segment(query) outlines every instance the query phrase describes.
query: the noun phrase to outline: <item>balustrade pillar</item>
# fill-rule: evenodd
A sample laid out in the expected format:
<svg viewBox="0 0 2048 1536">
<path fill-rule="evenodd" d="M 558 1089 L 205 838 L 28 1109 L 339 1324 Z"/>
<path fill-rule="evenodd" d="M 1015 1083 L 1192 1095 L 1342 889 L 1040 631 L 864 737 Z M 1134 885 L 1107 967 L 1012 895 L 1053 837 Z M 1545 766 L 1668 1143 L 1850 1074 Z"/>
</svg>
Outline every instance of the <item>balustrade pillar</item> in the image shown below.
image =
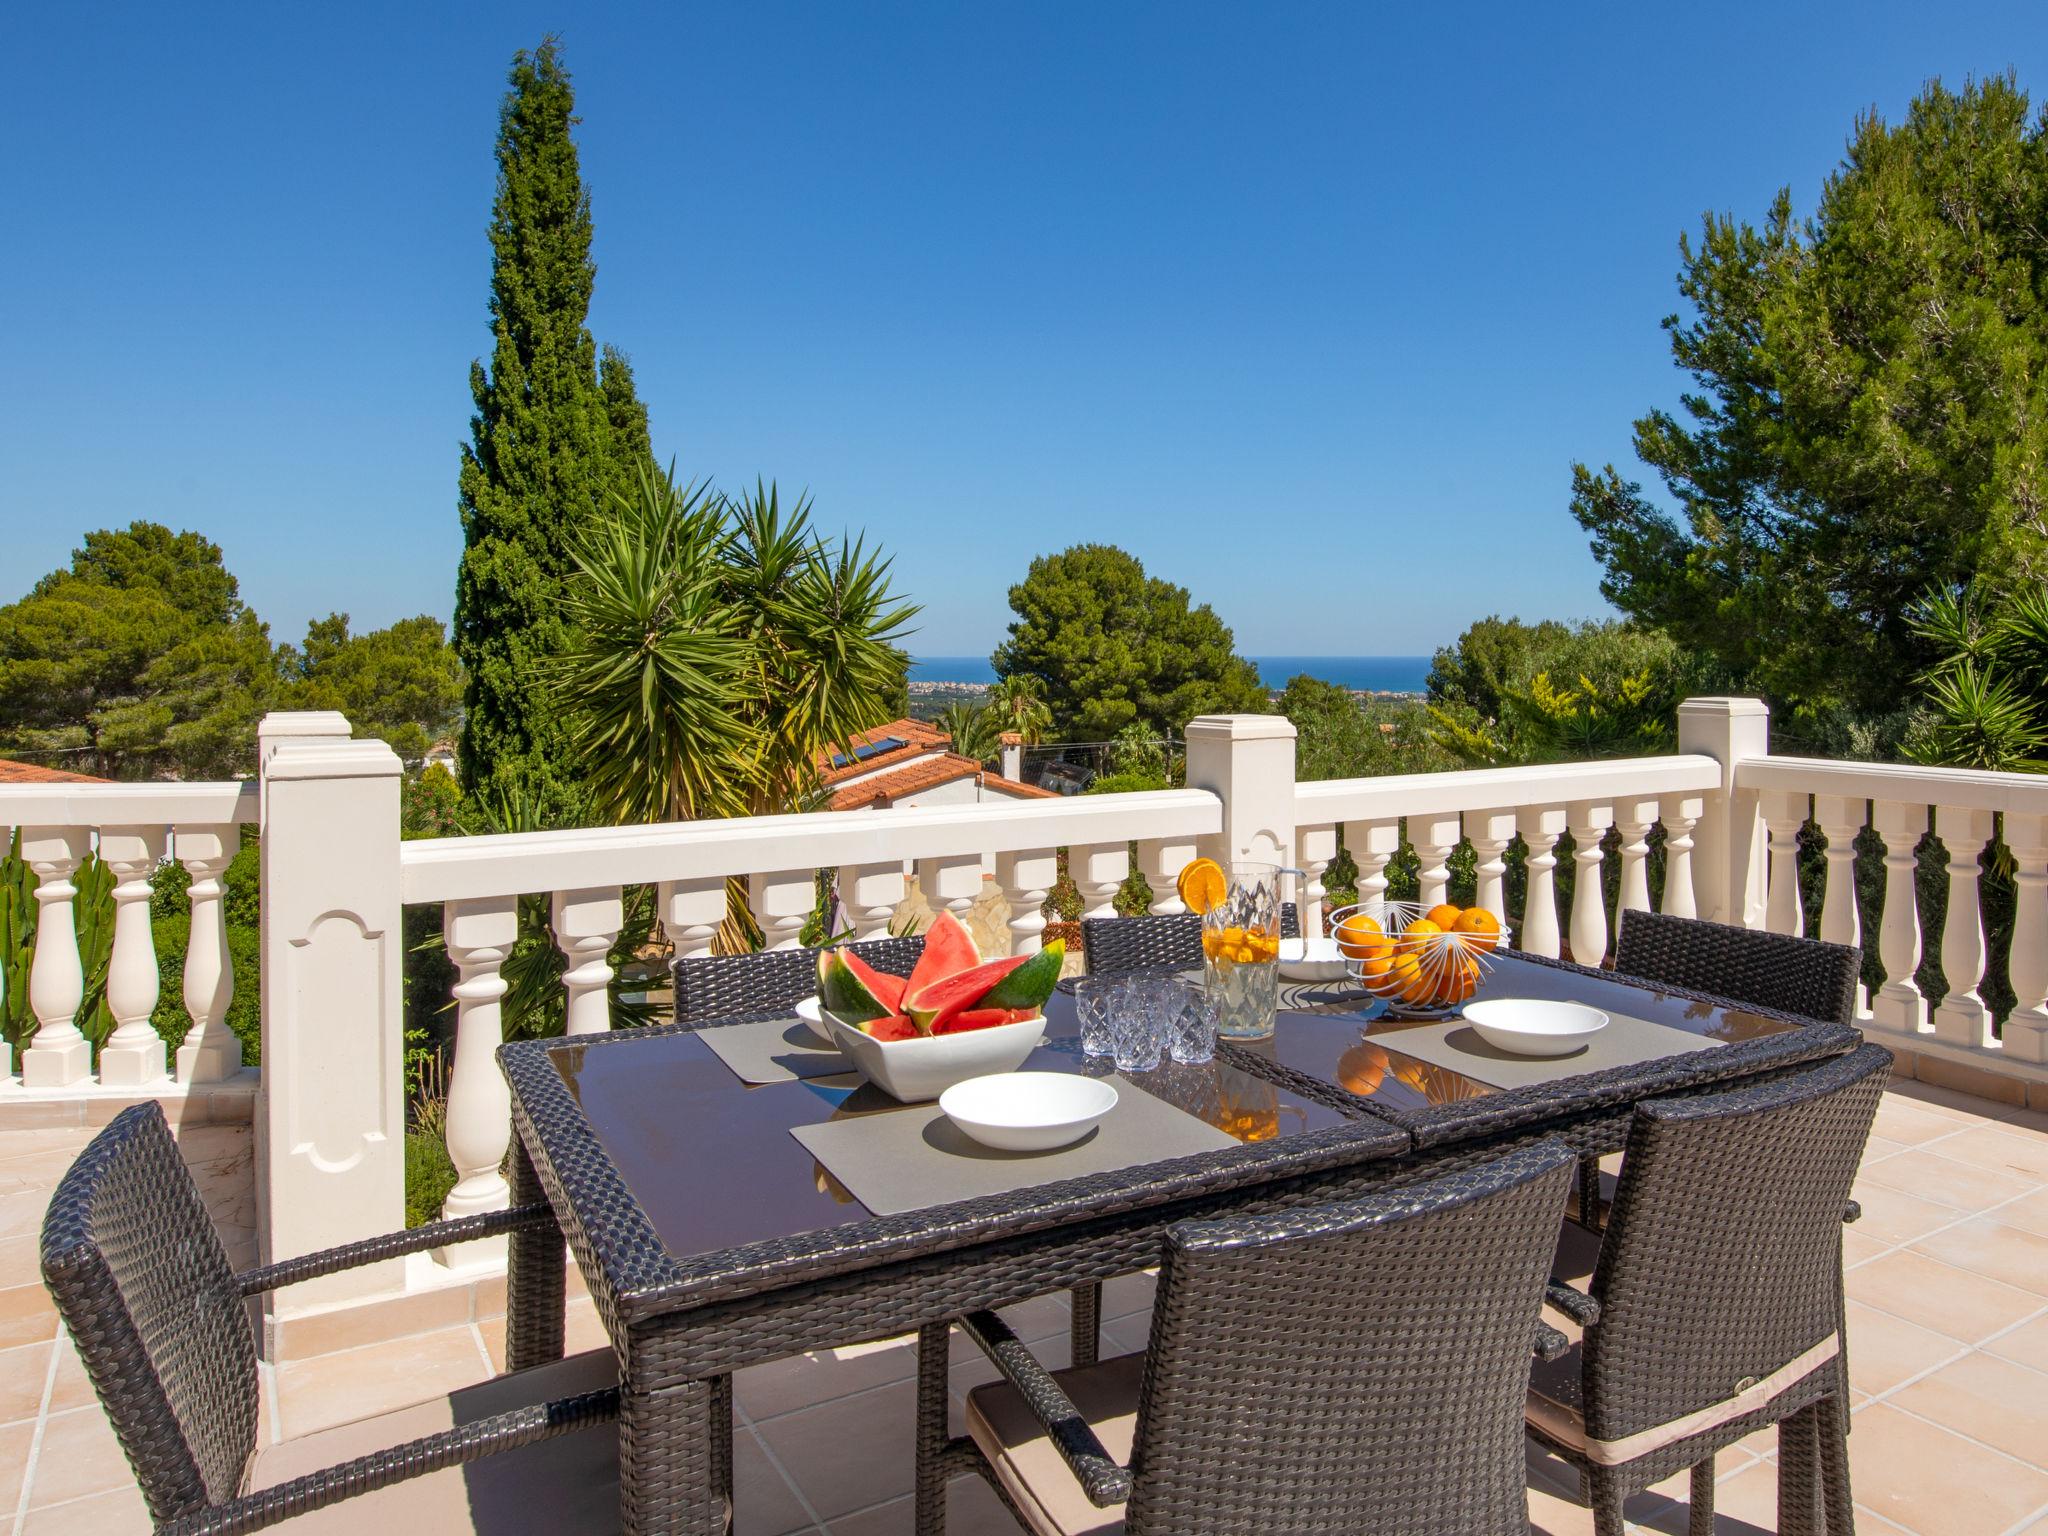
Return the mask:
<svg viewBox="0 0 2048 1536">
<path fill-rule="evenodd" d="M 2007 813 L 2004 836 L 2016 863 L 2016 899 L 2008 975 L 2017 1000 L 2003 1027 L 2004 1051 L 2013 1058 L 2048 1065 L 2048 816 Z"/>
<path fill-rule="evenodd" d="M 103 827 L 98 852 L 114 876 L 115 920 L 105 996 L 116 1026 L 100 1051 L 100 1077 L 104 1084 L 136 1088 L 163 1081 L 168 1076 L 165 1044 L 151 1022 L 160 991 L 159 970 L 151 933 L 149 878 L 163 854 L 166 836 L 160 827 Z"/>
<path fill-rule="evenodd" d="M 1987 811 L 1939 805 L 1935 812 L 1935 829 L 1948 853 L 1948 901 L 1941 948 L 1942 968 L 1949 990 L 1931 1017 L 1933 1032 L 1939 1039 L 1972 1047 L 1996 1048 L 1991 1016 L 1978 990 L 1986 966 L 1986 948 L 1979 902 L 1980 855 L 1992 831 L 1992 814 Z"/>
<path fill-rule="evenodd" d="M 189 940 L 181 996 L 191 1023 L 177 1051 L 177 1080 L 188 1084 L 225 1080 L 239 1073 L 243 1064 L 241 1043 L 225 1023 L 234 995 L 234 975 L 228 949 L 223 877 L 239 846 L 239 830 L 231 826 L 179 827 L 174 834 L 176 856 L 188 873 Z"/>
<path fill-rule="evenodd" d="M 1624 920 L 1622 914 L 1629 911 L 1649 911 L 1651 906 L 1648 874 L 1649 832 L 1658 819 L 1659 805 L 1656 800 L 1624 801 L 1616 807 L 1616 829 L 1619 835 L 1620 871 L 1616 903 L 1616 933 Z"/>
<path fill-rule="evenodd" d="M 1408 818 L 1408 834 L 1418 857 L 1418 898 L 1420 905 L 1426 909 L 1446 901 L 1448 886 L 1448 859 L 1463 835 L 1459 817 L 1453 816 L 1412 816 Z"/>
<path fill-rule="evenodd" d="M 984 873 L 979 853 L 917 860 L 917 877 L 925 898 L 934 911 L 950 911 L 955 918 L 965 923 L 973 904 L 983 889 Z"/>
<path fill-rule="evenodd" d="M 1344 842 L 1359 871 L 1357 893 L 1359 905 L 1369 908 L 1385 901 L 1388 882 L 1385 871 L 1389 862 L 1398 852 L 1400 844 L 1400 824 L 1396 820 L 1345 823 Z"/>
<path fill-rule="evenodd" d="M 1504 932 L 1507 922 L 1504 887 L 1506 867 L 1504 854 L 1516 831 L 1516 815 L 1511 811 L 1485 811 L 1465 814 L 1464 833 L 1471 841 L 1475 852 L 1476 882 L 1475 904 L 1492 913 L 1502 924 Z"/>
<path fill-rule="evenodd" d="M 91 1050 L 75 1021 L 84 998 L 84 979 L 75 926 L 75 888 L 71 878 L 87 853 L 89 838 L 84 828 L 23 828 L 21 836 L 21 857 L 38 878 L 36 948 L 29 974 L 29 1002 L 39 1027 L 21 1056 L 22 1082 L 27 1088 L 65 1088 L 84 1081 L 91 1072 Z"/>
<path fill-rule="evenodd" d="M 1570 926 L 1571 959 L 1582 965 L 1599 967 L 1605 959 L 1608 935 L 1604 887 L 1602 839 L 1614 820 L 1614 806 L 1603 802 L 1579 801 L 1567 806 L 1567 823 L 1575 843 L 1574 860 L 1576 871 Z"/>
<path fill-rule="evenodd" d="M 446 949 L 460 976 L 452 991 L 457 1007 L 453 1058 L 446 1085 L 446 1147 L 458 1177 L 442 1206 L 443 1217 L 455 1218 L 503 1208 L 510 1203 L 510 1188 L 501 1170 L 511 1137 L 509 1086 L 497 1063 L 496 1052 L 503 1039 L 501 1005 L 508 988 L 501 969 L 518 936 L 518 899 L 506 897 L 447 903 L 442 916 Z M 501 1236 L 436 1250 L 436 1260 L 451 1268 L 488 1268 L 504 1264 L 508 1240 Z"/>
<path fill-rule="evenodd" d="M 1523 808 L 1516 813 L 1516 827 L 1527 848 L 1526 868 L 1527 882 L 1523 920 L 1518 937 L 1518 947 L 1536 955 L 1557 959 L 1562 951 L 1555 890 L 1556 844 L 1568 825 L 1568 811 L 1562 806 Z"/>
<path fill-rule="evenodd" d="M 1683 797 L 1667 804 L 1662 818 L 1666 835 L 1666 871 L 1660 911 L 1667 915 L 1689 918 L 1698 916 L 1693 859 L 1695 844 L 1693 832 L 1703 813 L 1703 797 Z"/>
<path fill-rule="evenodd" d="M 851 927 L 856 943 L 888 937 L 895 910 L 907 895 L 907 884 L 901 861 L 841 865 L 837 879 L 837 891 L 845 925 Z"/>
<path fill-rule="evenodd" d="M 1808 795 L 1782 791 L 1766 791 L 1761 798 L 1761 812 L 1767 829 L 1768 881 L 1765 927 L 1772 932 L 1800 937 L 1804 932 L 1804 918 L 1798 868 L 1798 834 L 1808 816 Z"/>
<path fill-rule="evenodd" d="M 1855 841 L 1865 822 L 1867 801 L 1835 795 L 1815 795 L 1814 819 L 1825 839 L 1825 876 L 1819 937 L 1825 941 L 1860 947 L 1861 935 L 1857 887 Z M 1856 1008 L 1859 1015 L 1867 1012 L 1866 990 L 1860 980 L 1857 985 Z"/>
<path fill-rule="evenodd" d="M 1755 927 L 1764 919 L 1764 830 L 1756 791 L 1737 787 L 1739 765 L 1769 757 L 1769 711 L 1760 699 L 1709 697 L 1686 699 L 1677 710 L 1678 752 L 1712 757 L 1719 765 L 1721 783 L 1702 797 L 1696 821 L 1697 854 L 1692 878 L 1698 917 L 1740 926 Z"/>
<path fill-rule="evenodd" d="M 1129 855 L 1127 845 L 1119 843 L 1072 847 L 1069 854 L 1069 874 L 1081 895 L 1084 918 L 1107 918 L 1116 916 L 1114 901 L 1129 873 Z"/>
<path fill-rule="evenodd" d="M 1005 852 L 996 856 L 996 876 L 1009 908 L 1008 923 L 1012 955 L 1036 954 L 1043 946 L 1042 936 L 1046 923 L 1042 907 L 1057 878 L 1057 854 L 1051 850 L 1033 852 Z"/>
<path fill-rule="evenodd" d="M 716 934 L 728 914 L 727 882 L 724 877 L 713 876 L 661 883 L 657 888 L 657 899 L 662 925 L 670 939 L 676 960 L 710 956 Z"/>
<path fill-rule="evenodd" d="M 1296 860 L 1302 871 L 1298 901 L 1299 928 L 1305 938 L 1322 936 L 1324 930 L 1323 915 L 1327 893 L 1323 878 L 1337 851 L 1338 835 L 1334 825 L 1298 829 Z"/>
<path fill-rule="evenodd" d="M 569 965 L 561 980 L 566 994 L 565 1034 L 574 1035 L 608 1031 L 611 1027 L 609 986 L 613 975 L 609 954 L 624 924 L 622 891 L 618 886 L 554 892 L 551 901 L 552 923 L 557 944 Z"/>
<path fill-rule="evenodd" d="M 763 948 L 770 951 L 800 948 L 802 931 L 816 905 L 816 883 L 813 871 L 797 871 L 758 872 L 748 876 L 748 904 L 763 936 Z"/>
<path fill-rule="evenodd" d="M 1870 1005 L 1874 1024 L 1908 1036 L 1928 1031 L 1927 1004 L 1915 978 L 1923 957 L 1917 886 L 1917 848 L 1929 825 L 1926 806 L 1881 800 L 1873 807 L 1873 824 L 1884 844 L 1885 896 L 1879 931 L 1879 954 L 1886 978 Z"/>
<path fill-rule="evenodd" d="M 1178 894 L 1177 883 L 1180 873 L 1198 854 L 1193 838 L 1143 840 L 1138 845 L 1140 868 L 1152 892 L 1149 912 L 1153 915 L 1175 915 L 1185 913 L 1187 909 Z"/>
</svg>

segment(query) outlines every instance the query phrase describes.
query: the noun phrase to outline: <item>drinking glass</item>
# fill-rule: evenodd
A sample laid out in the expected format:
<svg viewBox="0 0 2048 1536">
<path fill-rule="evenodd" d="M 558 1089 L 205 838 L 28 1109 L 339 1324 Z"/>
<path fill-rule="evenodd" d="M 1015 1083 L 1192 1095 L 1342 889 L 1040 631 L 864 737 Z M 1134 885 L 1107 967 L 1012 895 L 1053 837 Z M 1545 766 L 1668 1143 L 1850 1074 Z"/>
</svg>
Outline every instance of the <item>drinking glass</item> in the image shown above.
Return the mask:
<svg viewBox="0 0 2048 1536">
<path fill-rule="evenodd" d="M 1277 1006 L 1281 900 L 1281 868 L 1268 863 L 1233 863 L 1227 866 L 1227 897 L 1203 915 L 1204 988 L 1215 1010 L 1218 1034 L 1229 1039 L 1262 1039 L 1273 1035 Z"/>
<path fill-rule="evenodd" d="M 1214 1059 L 1217 1024 L 1215 1004 L 1199 989 L 1182 985 L 1169 1032 L 1169 1047 L 1174 1062 L 1188 1065 L 1206 1064 Z"/>
<path fill-rule="evenodd" d="M 1159 1066 L 1165 1039 L 1165 1022 L 1161 991 L 1156 983 L 1133 977 L 1124 982 L 1114 996 L 1110 1013 L 1110 1024 L 1115 1064 L 1120 1071 L 1147 1072 Z"/>
<path fill-rule="evenodd" d="M 1076 1010 L 1079 1021 L 1081 1046 L 1085 1057 L 1109 1056 L 1113 1054 L 1110 1025 L 1110 1007 L 1116 979 L 1108 977 L 1083 976 L 1075 981 L 1074 992 Z"/>
</svg>

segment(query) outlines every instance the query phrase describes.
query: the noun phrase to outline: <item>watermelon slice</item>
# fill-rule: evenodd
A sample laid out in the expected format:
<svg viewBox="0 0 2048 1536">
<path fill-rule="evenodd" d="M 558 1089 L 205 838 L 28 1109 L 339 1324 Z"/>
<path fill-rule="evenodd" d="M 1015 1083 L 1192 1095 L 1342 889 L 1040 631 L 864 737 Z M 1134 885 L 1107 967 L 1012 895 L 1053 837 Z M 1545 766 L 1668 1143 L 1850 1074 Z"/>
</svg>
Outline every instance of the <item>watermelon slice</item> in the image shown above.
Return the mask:
<svg viewBox="0 0 2048 1536">
<path fill-rule="evenodd" d="M 907 998 L 930 984 L 973 968 L 981 961 L 971 933 L 951 912 L 941 912 L 925 934 L 922 952 L 907 981 L 903 995 Z"/>
<path fill-rule="evenodd" d="M 934 1024 L 932 1032 L 935 1036 L 1002 1026 L 1038 1016 L 1039 1009 L 976 1008 L 962 1010 L 943 1017 Z"/>
<path fill-rule="evenodd" d="M 1011 956 L 989 961 L 939 979 L 919 988 L 914 977 L 904 996 L 903 1007 L 925 1033 L 932 1033 L 935 1020 L 977 1006 L 1006 976 L 1024 966 L 1034 957 Z"/>
<path fill-rule="evenodd" d="M 884 1042 L 896 1041 L 917 1038 L 920 1032 L 910 1018 L 900 1014 L 895 1014 L 862 1022 L 858 1027 L 872 1038 Z"/>
<path fill-rule="evenodd" d="M 855 958 L 840 950 L 826 950 L 819 955 L 817 965 L 819 997 L 823 1008 L 852 1025 L 900 1012 L 902 979 L 888 978 L 896 985 L 878 990 L 866 979 L 875 972 L 863 964 L 856 970 Z"/>
<path fill-rule="evenodd" d="M 907 984 L 907 978 L 877 970 L 852 950 L 840 951 L 842 961 L 874 999 L 885 1005 L 890 1012 L 898 1012 Z"/>
<path fill-rule="evenodd" d="M 975 1007 L 1038 1011 L 1052 994 L 1060 978 L 1064 956 L 1064 941 L 1056 938 L 1027 959 L 1024 963 L 1000 979 L 992 989 L 975 1003 Z"/>
</svg>

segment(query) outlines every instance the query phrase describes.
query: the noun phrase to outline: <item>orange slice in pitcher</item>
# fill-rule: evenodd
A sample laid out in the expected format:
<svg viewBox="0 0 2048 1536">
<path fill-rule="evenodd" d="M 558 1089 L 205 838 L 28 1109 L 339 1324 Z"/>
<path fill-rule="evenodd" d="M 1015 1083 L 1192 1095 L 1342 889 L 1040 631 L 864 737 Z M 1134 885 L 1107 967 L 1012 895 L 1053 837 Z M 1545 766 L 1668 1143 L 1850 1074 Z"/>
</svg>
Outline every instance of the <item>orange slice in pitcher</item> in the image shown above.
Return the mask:
<svg viewBox="0 0 2048 1536">
<path fill-rule="evenodd" d="M 1176 890 L 1180 899 L 1190 912 L 1203 915 L 1225 902 L 1228 891 L 1227 879 L 1218 862 L 1207 858 L 1197 858 L 1184 867 L 1176 881 Z"/>
</svg>

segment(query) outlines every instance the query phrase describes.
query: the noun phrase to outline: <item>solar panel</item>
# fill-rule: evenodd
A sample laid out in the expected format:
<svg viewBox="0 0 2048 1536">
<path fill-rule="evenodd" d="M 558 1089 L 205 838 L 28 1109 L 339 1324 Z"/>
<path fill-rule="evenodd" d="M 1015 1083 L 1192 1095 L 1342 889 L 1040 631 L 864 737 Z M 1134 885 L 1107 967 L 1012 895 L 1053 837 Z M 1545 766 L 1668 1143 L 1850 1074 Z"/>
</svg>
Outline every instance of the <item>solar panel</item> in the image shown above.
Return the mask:
<svg viewBox="0 0 2048 1536">
<path fill-rule="evenodd" d="M 831 760 L 831 768 L 838 769 L 869 760 L 875 756 L 901 749 L 908 745 L 907 740 L 891 736 L 868 742 L 856 748 L 850 756 L 842 752 L 836 753 Z"/>
</svg>

